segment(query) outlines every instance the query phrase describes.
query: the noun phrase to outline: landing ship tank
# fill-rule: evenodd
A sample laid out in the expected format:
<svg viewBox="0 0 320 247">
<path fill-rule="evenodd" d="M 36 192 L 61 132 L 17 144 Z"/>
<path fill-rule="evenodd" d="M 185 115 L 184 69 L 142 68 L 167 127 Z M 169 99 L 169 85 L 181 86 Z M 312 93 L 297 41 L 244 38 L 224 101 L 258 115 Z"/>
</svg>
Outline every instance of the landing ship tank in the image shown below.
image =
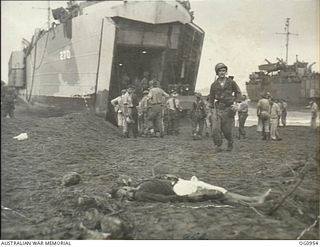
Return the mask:
<svg viewBox="0 0 320 247">
<path fill-rule="evenodd" d="M 134 84 L 141 79 L 145 71 L 150 72 L 150 79 L 155 76 L 160 82 L 160 86 L 166 91 L 176 90 L 180 93 L 180 97 L 191 98 L 194 92 L 204 36 L 204 31 L 193 22 L 193 15 L 188 1 L 88 1 L 78 4 L 70 0 L 66 9 L 62 7 L 52 11 L 52 15 L 58 24 L 53 24 L 49 30 L 36 29 L 31 42 L 24 41 L 25 47 L 23 51 L 16 51 L 12 53 L 9 64 L 9 85 L 14 85 L 27 102 L 38 102 L 54 106 L 58 105 L 65 108 L 80 108 L 88 107 L 100 115 L 105 115 L 112 110 L 110 100 L 121 94 L 123 78 L 129 78 L 128 83 Z"/>
<path fill-rule="evenodd" d="M 276 99 L 283 99 L 292 104 L 297 105 L 303 105 L 310 101 L 311 98 L 315 98 L 319 99 L 320 95 L 319 89 L 320 81 L 319 73 L 313 72 L 311 67 L 316 63 L 309 64 L 306 62 L 302 62 L 297 59 L 295 63 L 291 65 L 287 65 L 283 60 L 278 58 L 276 63 L 272 63 L 267 60 L 267 64 L 259 65 L 259 72 L 254 72 L 248 76 L 250 80 L 246 83 L 246 90 L 251 101 L 258 101 L 261 95 L 268 92 Z"/>
</svg>

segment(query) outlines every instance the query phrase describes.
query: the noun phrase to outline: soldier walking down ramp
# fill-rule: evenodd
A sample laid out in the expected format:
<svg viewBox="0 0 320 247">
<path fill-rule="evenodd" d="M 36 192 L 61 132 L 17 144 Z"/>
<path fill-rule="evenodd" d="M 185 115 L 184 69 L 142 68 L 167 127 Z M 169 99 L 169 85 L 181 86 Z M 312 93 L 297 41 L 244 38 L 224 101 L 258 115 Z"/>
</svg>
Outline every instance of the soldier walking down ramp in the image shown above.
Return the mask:
<svg viewBox="0 0 320 247">
<path fill-rule="evenodd" d="M 233 134 L 234 117 L 237 109 L 233 105 L 236 98 L 239 99 L 241 95 L 241 92 L 239 87 L 235 81 L 228 77 L 226 77 L 228 67 L 222 63 L 218 63 L 215 67 L 215 71 L 218 77 L 212 84 L 210 90 L 210 105 L 213 111 L 212 118 L 212 133 L 213 141 L 216 147 L 216 152 L 221 151 L 221 146 L 223 142 L 222 134 L 226 138 L 228 142 L 228 146 L 227 151 L 231 151 L 233 148 Z"/>
</svg>

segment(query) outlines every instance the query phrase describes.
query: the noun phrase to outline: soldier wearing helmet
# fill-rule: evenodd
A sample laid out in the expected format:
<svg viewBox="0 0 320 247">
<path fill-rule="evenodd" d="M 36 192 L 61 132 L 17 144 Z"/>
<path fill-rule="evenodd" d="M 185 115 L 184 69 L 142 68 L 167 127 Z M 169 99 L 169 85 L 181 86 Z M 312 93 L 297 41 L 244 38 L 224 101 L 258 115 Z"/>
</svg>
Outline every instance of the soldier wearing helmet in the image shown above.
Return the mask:
<svg viewBox="0 0 320 247">
<path fill-rule="evenodd" d="M 224 70 L 225 68 L 227 72 L 228 68 L 224 63 L 218 63 L 215 67 L 215 71 L 218 76 L 218 74 L 219 70 L 224 68 Z"/>
<path fill-rule="evenodd" d="M 219 151 L 223 141 L 222 138 L 222 134 L 227 139 L 228 143 L 228 151 L 231 151 L 233 148 L 233 137 L 232 137 L 234 121 L 234 117 L 236 112 L 234 107 L 232 107 L 235 101 L 240 99 L 241 95 L 240 89 L 236 82 L 231 78 L 226 76 L 228 68 L 224 63 L 218 63 L 215 67 L 215 71 L 218 77 L 212 84 L 210 90 L 210 107 L 214 109 L 212 116 L 212 134 L 214 143 L 217 151 Z"/>
</svg>

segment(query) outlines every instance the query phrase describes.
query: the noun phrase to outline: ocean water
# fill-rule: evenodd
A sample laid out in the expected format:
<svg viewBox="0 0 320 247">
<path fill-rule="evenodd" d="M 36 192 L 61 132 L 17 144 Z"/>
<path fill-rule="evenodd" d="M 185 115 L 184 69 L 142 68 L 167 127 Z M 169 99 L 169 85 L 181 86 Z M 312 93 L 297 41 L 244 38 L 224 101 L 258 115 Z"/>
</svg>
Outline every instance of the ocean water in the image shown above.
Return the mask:
<svg viewBox="0 0 320 247">
<path fill-rule="evenodd" d="M 311 118 L 311 114 L 310 109 L 308 109 L 301 107 L 300 108 L 296 107 L 294 109 L 290 109 L 290 106 L 287 111 L 287 125 L 290 126 L 310 126 Z M 245 125 L 248 126 L 252 126 L 257 125 L 258 121 L 258 119 L 256 113 L 256 108 L 254 104 L 250 104 L 249 107 L 249 114 Z M 317 126 L 320 126 L 320 121 L 319 114 L 318 113 Z M 238 121 L 238 117 L 236 115 L 236 121 Z"/>
</svg>

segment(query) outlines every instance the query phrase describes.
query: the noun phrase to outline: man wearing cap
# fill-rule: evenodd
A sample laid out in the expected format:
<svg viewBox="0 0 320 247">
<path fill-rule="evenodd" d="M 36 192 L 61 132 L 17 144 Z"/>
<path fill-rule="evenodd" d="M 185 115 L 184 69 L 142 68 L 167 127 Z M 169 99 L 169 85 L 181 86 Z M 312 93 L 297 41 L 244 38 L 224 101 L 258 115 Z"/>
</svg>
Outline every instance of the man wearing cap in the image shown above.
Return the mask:
<svg viewBox="0 0 320 247">
<path fill-rule="evenodd" d="M 218 77 L 212 84 L 210 90 L 210 105 L 213 109 L 212 120 L 212 134 L 214 143 L 216 147 L 216 151 L 221 151 L 220 147 L 221 147 L 223 141 L 222 138 L 222 133 L 228 142 L 228 151 L 231 151 L 233 148 L 233 132 L 234 118 L 236 111 L 236 107 L 234 107 L 234 101 L 239 100 L 241 96 L 241 92 L 239 87 L 235 81 L 228 77 L 226 77 L 228 67 L 222 63 L 218 63 L 215 67 L 215 71 Z"/>
<path fill-rule="evenodd" d="M 192 131 L 193 139 L 196 140 L 200 139 L 202 138 L 202 134 L 205 122 L 206 114 L 206 107 L 204 101 L 200 98 L 202 97 L 201 93 L 195 93 L 196 99 L 193 103 L 192 106 L 191 113 L 192 127 Z"/>
<path fill-rule="evenodd" d="M 148 99 L 150 103 L 150 107 L 148 115 L 148 120 L 152 123 L 152 127 L 151 131 L 154 136 L 156 132 L 160 132 L 160 137 L 163 137 L 163 126 L 162 111 L 162 107 L 165 101 L 165 97 L 169 97 L 169 96 L 164 90 L 159 87 L 158 86 L 158 81 L 154 80 L 150 82 L 150 89 L 148 95 Z"/>
<path fill-rule="evenodd" d="M 182 107 L 180 106 L 180 102 L 177 98 L 178 95 L 176 91 L 173 91 L 171 94 L 172 97 L 171 97 L 167 100 L 166 105 L 168 112 L 168 135 L 178 135 L 179 133 L 179 117 L 178 113 L 182 111 Z"/>
</svg>

